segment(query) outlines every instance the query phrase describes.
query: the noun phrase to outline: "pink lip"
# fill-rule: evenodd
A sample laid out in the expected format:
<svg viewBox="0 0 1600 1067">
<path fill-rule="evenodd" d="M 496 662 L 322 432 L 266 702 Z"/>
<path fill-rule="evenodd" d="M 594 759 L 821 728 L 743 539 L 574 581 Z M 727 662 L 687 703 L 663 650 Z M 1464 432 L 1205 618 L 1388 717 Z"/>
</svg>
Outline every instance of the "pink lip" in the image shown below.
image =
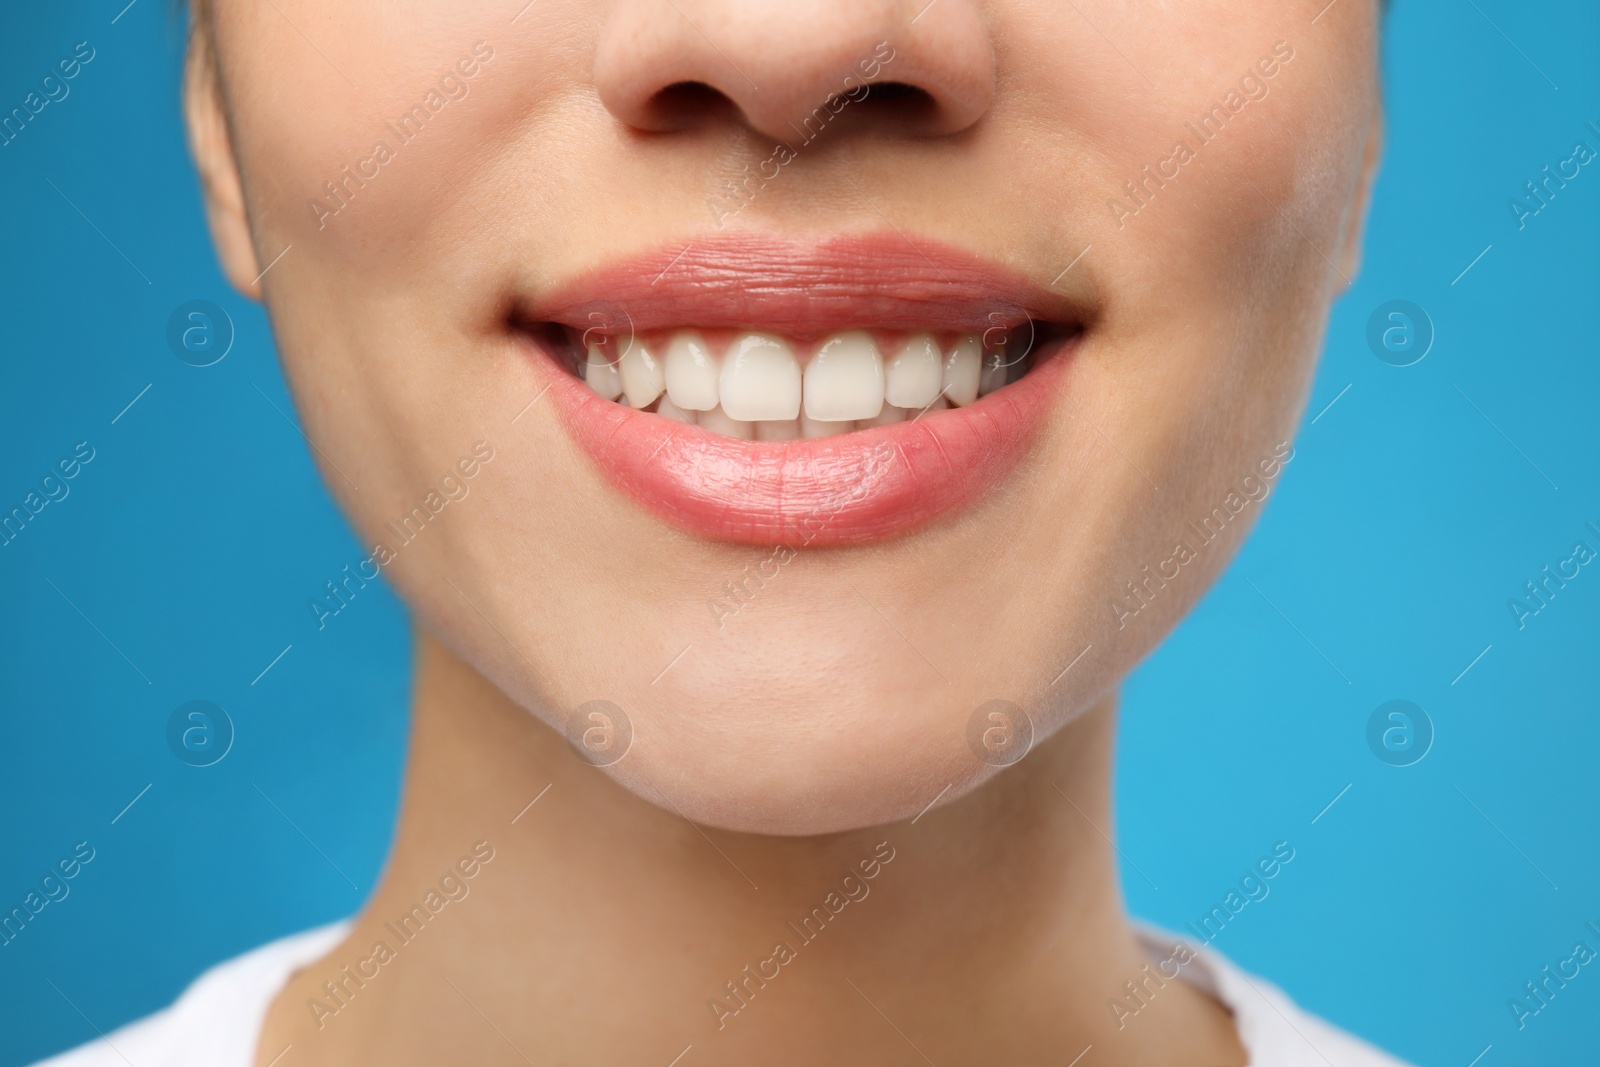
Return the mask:
<svg viewBox="0 0 1600 1067">
<path fill-rule="evenodd" d="M 1023 378 L 968 406 L 929 413 L 914 421 L 813 440 L 762 442 L 732 439 L 602 399 L 551 358 L 534 361 L 570 434 L 611 482 L 668 523 L 710 538 L 751 544 L 838 545 L 890 538 L 974 501 L 1018 465 L 1068 366 L 1075 335 L 1036 349 L 1034 367 Z M 686 252 L 677 247 L 619 263 L 579 279 L 518 314 L 523 321 L 650 331 L 689 326 L 763 329 L 804 338 L 853 327 L 981 333 L 992 325 L 1014 325 L 1022 320 L 1079 321 L 1061 298 L 966 252 L 893 234 L 844 237 L 820 243 L 747 236 L 700 238 Z"/>
</svg>

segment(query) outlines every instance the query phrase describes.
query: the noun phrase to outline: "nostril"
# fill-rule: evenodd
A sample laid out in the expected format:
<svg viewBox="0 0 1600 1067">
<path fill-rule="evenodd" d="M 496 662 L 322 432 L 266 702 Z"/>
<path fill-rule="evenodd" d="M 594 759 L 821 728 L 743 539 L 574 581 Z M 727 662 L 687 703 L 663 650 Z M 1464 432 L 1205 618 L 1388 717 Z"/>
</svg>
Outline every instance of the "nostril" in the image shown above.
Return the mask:
<svg viewBox="0 0 1600 1067">
<path fill-rule="evenodd" d="M 808 140 L 824 126 L 831 140 L 891 135 L 921 138 L 944 137 L 967 130 L 986 114 L 994 97 L 996 54 L 983 4 L 970 0 L 920 1 L 914 27 L 901 18 L 900 4 L 882 0 L 811 0 L 805 3 L 752 3 L 745 0 L 610 0 L 592 63 L 593 88 L 600 104 L 618 121 L 637 132 L 707 131 L 742 127 L 761 141 Z"/>
<path fill-rule="evenodd" d="M 926 89 L 905 82 L 885 81 L 871 83 L 847 94 L 837 95 L 814 108 L 810 117 L 820 122 L 830 122 L 836 115 L 852 125 L 863 120 L 877 122 L 888 128 L 907 132 L 918 130 L 934 121 L 939 110 L 937 101 Z M 636 125 L 654 132 L 673 132 L 686 130 L 740 115 L 740 106 L 724 92 L 703 81 L 683 80 L 665 86 L 649 97 Z"/>
<path fill-rule="evenodd" d="M 718 90 L 703 82 L 697 81 L 682 81 L 667 86 L 656 94 L 653 103 L 665 107 L 689 107 L 704 106 L 719 101 L 726 101 L 726 97 Z"/>
<path fill-rule="evenodd" d="M 703 82 L 695 81 L 681 81 L 667 86 L 656 92 L 647 103 L 650 129 L 664 132 L 689 128 L 712 118 L 724 116 L 736 110 L 732 102 L 719 90 Z"/>
<path fill-rule="evenodd" d="M 865 87 L 865 92 L 853 92 L 831 100 L 824 106 L 846 125 L 866 124 L 883 130 L 906 134 L 921 133 L 936 124 L 941 109 L 935 97 L 923 88 L 903 82 L 886 81 L 871 83 Z"/>
<path fill-rule="evenodd" d="M 932 106 L 934 101 L 931 95 L 925 89 L 902 82 L 887 81 L 870 84 L 865 99 L 885 104 L 892 104 L 903 107 L 910 106 Z"/>
</svg>

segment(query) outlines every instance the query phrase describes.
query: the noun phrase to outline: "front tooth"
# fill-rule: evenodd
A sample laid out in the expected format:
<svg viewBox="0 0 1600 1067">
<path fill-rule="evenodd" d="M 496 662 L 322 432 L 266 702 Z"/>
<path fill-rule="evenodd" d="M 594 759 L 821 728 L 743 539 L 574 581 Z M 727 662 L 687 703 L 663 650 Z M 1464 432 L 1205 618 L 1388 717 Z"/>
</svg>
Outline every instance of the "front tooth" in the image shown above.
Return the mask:
<svg viewBox="0 0 1600 1067">
<path fill-rule="evenodd" d="M 980 396 L 986 395 L 1007 384 L 1008 368 L 1004 363 L 1004 353 L 990 353 L 984 357 L 980 378 L 979 391 Z"/>
<path fill-rule="evenodd" d="M 713 433 L 746 440 L 754 439 L 755 423 L 751 421 L 733 419 L 720 406 L 699 413 L 698 424 L 703 428 Z"/>
<path fill-rule="evenodd" d="M 939 396 L 942 384 L 941 352 L 934 338 L 926 333 L 911 336 L 885 367 L 885 402 L 900 407 L 922 409 L 934 401 Z"/>
<path fill-rule="evenodd" d="M 620 396 L 623 388 L 617 367 L 609 359 L 607 353 L 596 346 L 590 345 L 587 351 L 587 357 L 584 367 L 584 381 L 598 394 L 604 398 L 614 400 Z"/>
<path fill-rule="evenodd" d="M 683 410 L 673 403 L 669 396 L 662 396 L 655 412 L 660 416 L 679 422 L 691 424 L 696 423 L 693 414 Z"/>
<path fill-rule="evenodd" d="M 799 419 L 799 426 L 801 437 L 807 439 L 813 439 L 851 431 L 854 427 L 854 421 L 829 421 L 812 419 L 803 410 Z"/>
<path fill-rule="evenodd" d="M 665 376 L 661 361 L 637 338 L 630 338 L 618 362 L 618 371 L 623 391 L 630 406 L 637 408 L 647 407 L 661 395 L 665 388 Z"/>
<path fill-rule="evenodd" d="M 982 349 L 980 338 L 974 335 L 964 335 L 959 339 L 945 358 L 942 370 L 942 392 L 951 404 L 959 406 L 969 405 L 975 401 L 979 393 Z"/>
<path fill-rule="evenodd" d="M 781 421 L 760 421 L 755 424 L 755 439 L 763 441 L 775 441 L 794 440 L 800 438 L 800 428 L 797 420 L 785 420 Z"/>
<path fill-rule="evenodd" d="M 719 388 L 722 411 L 730 418 L 746 422 L 796 419 L 800 411 L 802 377 L 800 368 L 789 345 L 778 337 L 760 333 L 746 333 L 738 336 L 730 346 L 724 358 L 720 377 Z"/>
<path fill-rule="evenodd" d="M 917 413 L 906 408 L 885 404 L 875 417 L 857 422 L 859 428 L 866 428 L 890 425 L 904 421 Z"/>
<path fill-rule="evenodd" d="M 884 404 L 884 370 L 876 345 L 871 336 L 860 330 L 833 335 L 822 344 L 804 370 L 804 403 L 806 414 L 815 420 L 828 421 L 864 420 L 876 417 Z"/>
<path fill-rule="evenodd" d="M 707 411 L 719 405 L 718 383 L 719 369 L 716 360 L 699 334 L 689 331 L 681 331 L 672 337 L 665 354 L 665 386 L 668 394 L 678 407 L 690 411 Z"/>
</svg>

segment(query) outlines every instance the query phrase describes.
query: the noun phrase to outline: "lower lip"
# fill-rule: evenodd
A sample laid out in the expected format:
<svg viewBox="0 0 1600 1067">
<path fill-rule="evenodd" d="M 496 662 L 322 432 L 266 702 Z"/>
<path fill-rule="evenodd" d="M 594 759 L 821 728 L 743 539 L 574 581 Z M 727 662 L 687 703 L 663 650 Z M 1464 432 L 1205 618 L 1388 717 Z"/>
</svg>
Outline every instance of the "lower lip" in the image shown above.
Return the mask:
<svg viewBox="0 0 1600 1067">
<path fill-rule="evenodd" d="M 765 442 L 733 439 L 603 399 L 561 367 L 549 351 L 536 361 L 567 431 L 613 485 L 667 523 L 713 540 L 760 545 L 785 544 L 796 547 L 858 544 L 897 536 L 974 502 L 1007 476 L 1025 455 L 1052 394 L 1064 376 L 1076 338 L 1066 338 L 1037 353 L 1032 369 L 1022 378 L 968 406 L 931 412 L 916 420 L 817 439 Z"/>
</svg>

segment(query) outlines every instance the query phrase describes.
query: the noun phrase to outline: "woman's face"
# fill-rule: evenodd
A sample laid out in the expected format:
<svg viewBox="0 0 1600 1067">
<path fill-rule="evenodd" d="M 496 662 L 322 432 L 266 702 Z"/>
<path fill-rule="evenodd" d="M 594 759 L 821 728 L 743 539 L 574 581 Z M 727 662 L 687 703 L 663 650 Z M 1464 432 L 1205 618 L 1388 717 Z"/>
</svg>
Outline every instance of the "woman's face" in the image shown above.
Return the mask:
<svg viewBox="0 0 1600 1067">
<path fill-rule="evenodd" d="M 1011 728 L 1038 741 L 1101 698 L 1171 627 L 1227 562 L 1286 464 L 1331 302 L 1351 275 L 1378 130 L 1373 4 L 1303 4 L 837 0 L 787 4 L 726 0 L 500 0 L 465 4 L 216 0 L 191 73 L 190 119 L 217 243 L 234 283 L 265 297 L 288 378 L 319 464 L 371 557 L 350 572 L 387 575 L 439 640 L 558 732 L 588 701 L 612 701 L 631 723 L 632 748 L 605 773 L 699 821 L 750 831 L 811 834 L 896 819 L 970 788 L 1017 754 L 989 701 L 1012 702 Z"/>
</svg>

